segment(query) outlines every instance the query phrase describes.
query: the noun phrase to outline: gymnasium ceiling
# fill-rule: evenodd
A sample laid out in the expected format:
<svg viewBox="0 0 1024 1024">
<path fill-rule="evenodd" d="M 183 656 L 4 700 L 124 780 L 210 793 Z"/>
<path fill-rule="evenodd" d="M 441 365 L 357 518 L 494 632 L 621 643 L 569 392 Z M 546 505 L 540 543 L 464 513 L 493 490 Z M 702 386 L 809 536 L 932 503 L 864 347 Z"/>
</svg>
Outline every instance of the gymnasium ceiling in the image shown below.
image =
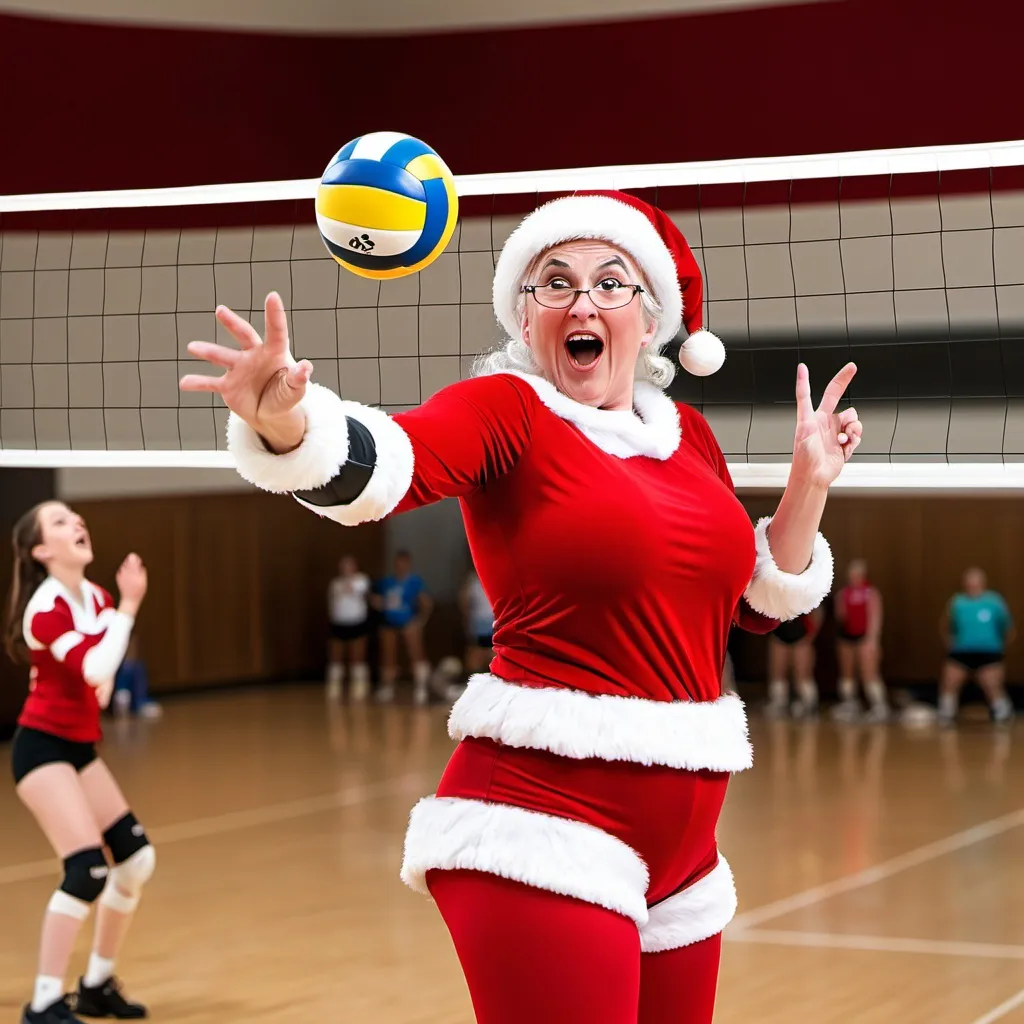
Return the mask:
<svg viewBox="0 0 1024 1024">
<path fill-rule="evenodd" d="M 806 0 L 597 0 L 517 0 L 516 4 L 493 0 L 315 0 L 201 0 L 0 0 L 0 11 L 73 20 L 286 33 L 354 34 L 466 29 L 578 22 L 779 6 Z"/>
</svg>

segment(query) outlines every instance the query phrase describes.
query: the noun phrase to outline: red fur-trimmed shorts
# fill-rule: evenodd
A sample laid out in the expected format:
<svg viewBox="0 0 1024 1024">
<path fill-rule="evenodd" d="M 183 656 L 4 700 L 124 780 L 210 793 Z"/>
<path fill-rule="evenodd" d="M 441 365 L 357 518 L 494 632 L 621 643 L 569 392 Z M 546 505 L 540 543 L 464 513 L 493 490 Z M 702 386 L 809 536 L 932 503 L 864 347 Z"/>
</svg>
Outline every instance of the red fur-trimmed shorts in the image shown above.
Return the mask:
<svg viewBox="0 0 1024 1024">
<path fill-rule="evenodd" d="M 426 874 L 433 870 L 478 870 L 601 906 L 635 920 L 645 952 L 665 950 L 695 943 L 720 932 L 736 912 L 736 896 L 730 868 L 717 851 L 716 828 L 731 772 L 748 766 L 750 754 L 742 705 L 735 696 L 704 703 L 589 696 L 574 691 L 531 688 L 479 675 L 453 709 L 449 732 L 460 741 L 434 795 L 413 808 L 406 840 L 402 879 L 417 891 L 427 893 Z"/>
</svg>

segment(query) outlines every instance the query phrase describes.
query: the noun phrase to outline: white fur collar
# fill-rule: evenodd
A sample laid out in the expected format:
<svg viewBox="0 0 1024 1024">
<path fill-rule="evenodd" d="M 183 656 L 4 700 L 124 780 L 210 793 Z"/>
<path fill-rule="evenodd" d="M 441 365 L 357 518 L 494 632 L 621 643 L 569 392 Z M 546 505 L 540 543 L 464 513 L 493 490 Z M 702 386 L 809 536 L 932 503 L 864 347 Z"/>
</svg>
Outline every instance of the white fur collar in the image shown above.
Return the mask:
<svg viewBox="0 0 1024 1024">
<path fill-rule="evenodd" d="M 575 424 L 588 439 L 606 453 L 623 459 L 641 455 L 666 461 L 677 449 L 682 438 L 677 406 L 660 388 L 646 381 L 636 381 L 634 387 L 634 412 L 623 410 L 603 410 L 579 403 L 567 397 L 548 381 L 538 376 L 516 371 L 508 371 L 530 384 L 543 404 L 559 417 Z"/>
</svg>

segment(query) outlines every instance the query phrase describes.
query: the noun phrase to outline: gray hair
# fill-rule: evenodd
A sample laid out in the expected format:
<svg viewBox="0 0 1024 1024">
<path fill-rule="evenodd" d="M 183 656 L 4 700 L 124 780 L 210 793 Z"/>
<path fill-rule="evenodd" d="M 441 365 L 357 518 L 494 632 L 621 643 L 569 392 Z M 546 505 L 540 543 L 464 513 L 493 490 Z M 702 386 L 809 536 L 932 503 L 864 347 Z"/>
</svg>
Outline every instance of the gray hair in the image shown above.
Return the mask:
<svg viewBox="0 0 1024 1024">
<path fill-rule="evenodd" d="M 472 376 L 481 376 L 504 372 L 519 372 L 542 376 L 542 372 L 531 349 L 520 336 L 508 340 L 504 346 L 478 356 L 472 368 Z M 640 350 L 633 379 L 647 381 L 661 388 L 667 388 L 674 378 L 676 370 L 674 362 L 661 354 L 665 343 L 649 345 Z M 640 294 L 640 299 L 645 326 L 662 321 L 663 308 L 644 280 L 646 286 Z M 519 290 L 516 298 L 515 309 L 518 322 L 522 327 L 526 311 L 526 294 Z M 540 253 L 523 276 L 525 280 L 543 253 Z"/>
</svg>

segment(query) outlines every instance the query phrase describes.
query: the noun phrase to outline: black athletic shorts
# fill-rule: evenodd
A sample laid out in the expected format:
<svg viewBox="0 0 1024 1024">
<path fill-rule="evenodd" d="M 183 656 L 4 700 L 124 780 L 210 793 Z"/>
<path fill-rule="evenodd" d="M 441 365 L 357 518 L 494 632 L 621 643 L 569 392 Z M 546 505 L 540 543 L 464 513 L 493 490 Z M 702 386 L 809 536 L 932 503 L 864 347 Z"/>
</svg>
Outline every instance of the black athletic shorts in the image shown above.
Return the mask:
<svg viewBox="0 0 1024 1024">
<path fill-rule="evenodd" d="M 808 636 L 808 631 L 802 617 L 782 622 L 772 633 L 775 638 L 787 645 L 793 645 L 802 641 Z"/>
<path fill-rule="evenodd" d="M 858 644 L 862 642 L 866 639 L 866 634 L 853 635 L 848 633 L 840 627 L 838 631 L 838 639 L 845 642 L 853 644 Z"/>
<path fill-rule="evenodd" d="M 12 745 L 12 769 L 16 785 L 36 768 L 52 763 L 68 763 L 79 773 L 97 758 L 96 744 L 70 741 L 46 732 L 22 726 L 18 727 Z"/>
<path fill-rule="evenodd" d="M 474 646 L 485 649 L 493 647 L 493 634 L 477 634 L 474 638 Z"/>
<path fill-rule="evenodd" d="M 365 637 L 369 631 L 369 624 L 368 620 L 363 620 L 362 622 L 349 624 L 332 624 L 330 630 L 330 634 L 333 639 L 343 642 L 347 642 Z"/>
<path fill-rule="evenodd" d="M 974 671 L 995 664 L 1001 663 L 1004 659 L 1004 654 L 997 652 L 969 651 L 953 651 L 948 654 L 949 659 L 969 670 Z"/>
</svg>

